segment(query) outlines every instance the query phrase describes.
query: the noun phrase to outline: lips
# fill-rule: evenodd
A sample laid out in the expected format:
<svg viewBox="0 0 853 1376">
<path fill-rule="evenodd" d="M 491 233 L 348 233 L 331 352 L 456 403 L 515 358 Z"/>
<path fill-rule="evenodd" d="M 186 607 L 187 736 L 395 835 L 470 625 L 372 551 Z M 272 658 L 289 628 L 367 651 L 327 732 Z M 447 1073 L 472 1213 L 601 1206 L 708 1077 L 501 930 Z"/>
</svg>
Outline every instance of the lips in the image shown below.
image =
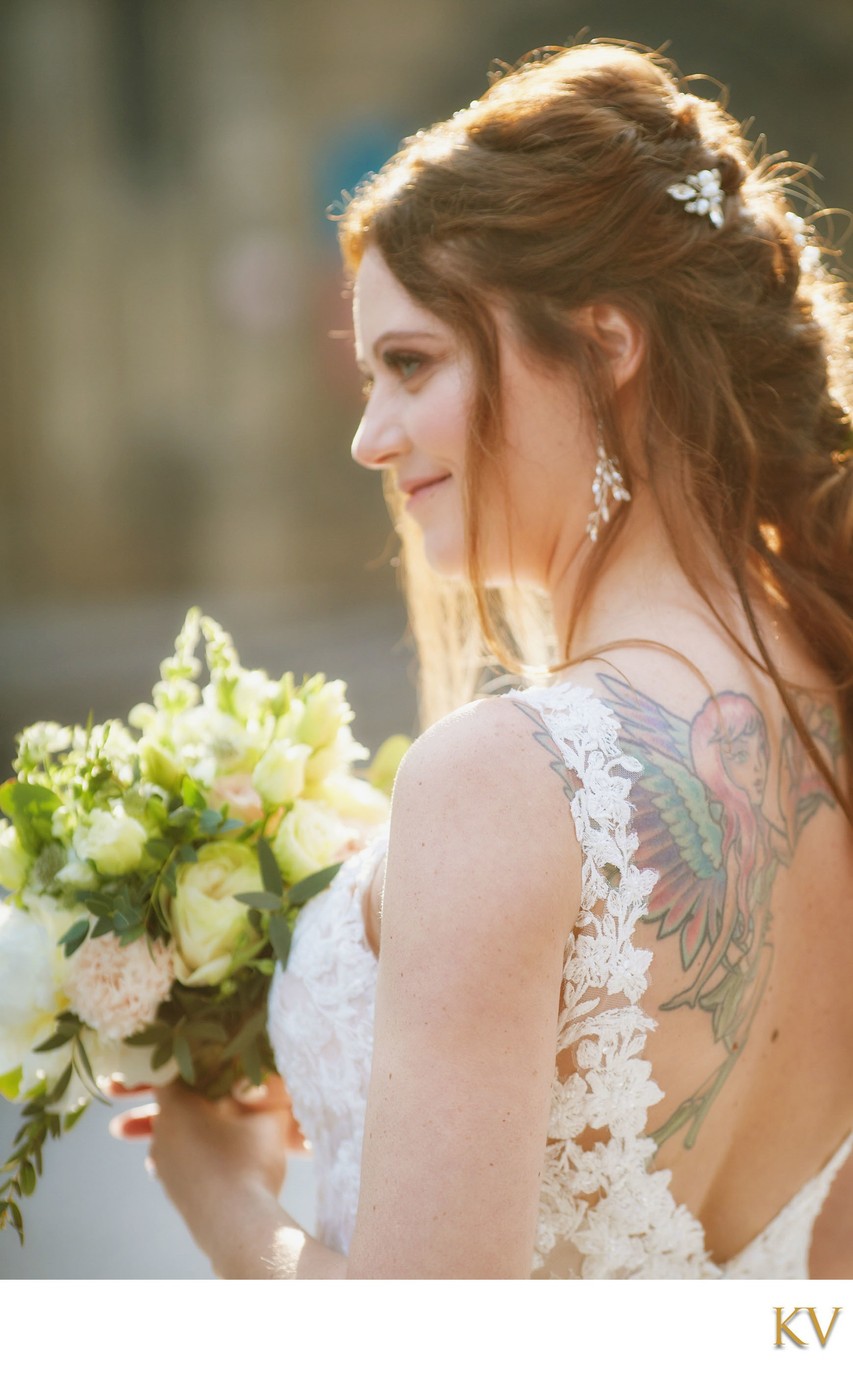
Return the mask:
<svg viewBox="0 0 853 1376">
<path fill-rule="evenodd" d="M 445 474 L 433 479 L 422 481 L 415 480 L 410 483 L 401 485 L 401 490 L 408 496 L 410 500 L 416 495 L 438 486 L 449 478 L 450 474 Z"/>
</svg>

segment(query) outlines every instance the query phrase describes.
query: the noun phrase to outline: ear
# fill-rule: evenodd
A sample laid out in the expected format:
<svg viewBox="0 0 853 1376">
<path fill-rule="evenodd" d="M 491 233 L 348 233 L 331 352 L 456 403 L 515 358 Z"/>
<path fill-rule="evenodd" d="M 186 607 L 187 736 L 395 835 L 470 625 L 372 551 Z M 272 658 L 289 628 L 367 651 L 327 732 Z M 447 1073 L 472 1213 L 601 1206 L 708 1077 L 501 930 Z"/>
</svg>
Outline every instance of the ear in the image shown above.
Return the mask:
<svg viewBox="0 0 853 1376">
<path fill-rule="evenodd" d="M 636 376 L 645 357 L 646 347 L 645 331 L 634 317 L 622 308 L 611 303 L 601 302 L 581 308 L 577 313 L 577 321 L 601 350 L 610 363 L 615 390 L 619 390 Z"/>
</svg>

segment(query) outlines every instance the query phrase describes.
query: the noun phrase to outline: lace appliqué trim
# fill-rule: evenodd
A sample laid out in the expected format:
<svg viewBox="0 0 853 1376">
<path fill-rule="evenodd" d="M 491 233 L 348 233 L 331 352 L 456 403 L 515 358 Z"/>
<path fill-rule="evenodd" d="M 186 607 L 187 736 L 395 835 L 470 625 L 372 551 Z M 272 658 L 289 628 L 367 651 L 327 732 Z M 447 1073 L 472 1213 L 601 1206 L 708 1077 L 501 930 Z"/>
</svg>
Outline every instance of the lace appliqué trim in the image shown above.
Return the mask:
<svg viewBox="0 0 853 1376">
<path fill-rule="evenodd" d="M 387 823 L 364 849 L 346 860 L 328 888 L 304 905 L 296 922 L 288 964 L 284 969 L 278 965 L 269 991 L 268 1030 L 279 1070 L 288 1086 L 297 1119 L 311 1146 L 315 1165 L 317 1236 L 327 1245 L 346 1253 L 354 1227 L 358 1198 L 365 1115 L 372 1057 L 377 962 L 364 934 L 362 899 L 389 844 Z"/>
<path fill-rule="evenodd" d="M 520 698 L 536 709 L 579 784 L 570 805 L 583 858 L 580 918 L 566 948 L 563 997 L 558 1028 L 557 1054 L 569 1050 L 575 1070 L 564 1079 L 555 1071 L 532 1274 L 541 1278 L 572 1275 L 588 1278 L 713 1278 L 722 1273 L 707 1255 L 701 1223 L 670 1192 L 671 1171 L 648 1169 L 655 1142 L 645 1134 L 648 1108 L 663 1097 L 643 1056 L 647 1034 L 656 1024 L 638 1004 L 646 989 L 651 953 L 633 945 L 635 924 L 645 916 L 658 872 L 640 869 L 632 862 L 639 840 L 631 829 L 630 778 L 642 770 L 639 760 L 620 751 L 618 718 L 589 688 L 570 683 L 511 690 L 504 696 Z M 596 1132 L 600 1140 L 585 1150 L 576 1139 Z"/>
</svg>

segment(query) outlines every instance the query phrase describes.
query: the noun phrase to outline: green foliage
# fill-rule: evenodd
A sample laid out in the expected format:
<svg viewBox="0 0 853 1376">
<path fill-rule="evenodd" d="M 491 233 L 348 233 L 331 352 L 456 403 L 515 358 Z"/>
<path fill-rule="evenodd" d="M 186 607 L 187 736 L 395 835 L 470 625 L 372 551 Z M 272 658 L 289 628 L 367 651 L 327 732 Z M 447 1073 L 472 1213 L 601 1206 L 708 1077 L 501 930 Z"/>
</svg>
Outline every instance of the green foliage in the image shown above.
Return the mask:
<svg viewBox="0 0 853 1376">
<path fill-rule="evenodd" d="M 0 787 L 0 809 L 13 822 L 21 843 L 30 854 L 37 855 L 43 846 L 52 842 L 52 817 L 62 800 L 51 790 L 39 784 L 10 780 Z"/>
</svg>

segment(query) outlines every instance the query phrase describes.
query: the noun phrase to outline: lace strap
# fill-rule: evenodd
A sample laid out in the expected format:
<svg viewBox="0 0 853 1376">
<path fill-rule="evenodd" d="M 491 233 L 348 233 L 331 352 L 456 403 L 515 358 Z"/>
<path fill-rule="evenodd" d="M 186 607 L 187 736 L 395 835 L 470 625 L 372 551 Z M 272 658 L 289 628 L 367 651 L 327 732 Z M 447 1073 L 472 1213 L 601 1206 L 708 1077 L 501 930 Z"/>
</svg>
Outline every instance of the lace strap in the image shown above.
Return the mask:
<svg viewBox="0 0 853 1376">
<path fill-rule="evenodd" d="M 648 1108 L 663 1097 L 643 1056 L 647 1034 L 656 1024 L 640 1006 L 653 953 L 634 946 L 635 925 L 645 916 L 658 872 L 634 865 L 638 839 L 631 827 L 630 787 L 643 766 L 619 747 L 619 721 L 610 707 L 582 685 L 566 684 L 510 690 L 505 696 L 520 699 L 536 710 L 576 782 L 570 807 L 583 856 L 581 904 L 576 926 L 567 943 L 556 1053 L 568 1050 L 574 1071 L 563 1076 L 555 1069 L 535 1264 L 549 1274 L 548 1259 L 571 1239 L 584 1277 L 708 1275 L 715 1269 L 707 1257 L 701 1225 L 669 1193 L 670 1171 L 648 1171 L 655 1143 L 645 1134 Z"/>
</svg>

